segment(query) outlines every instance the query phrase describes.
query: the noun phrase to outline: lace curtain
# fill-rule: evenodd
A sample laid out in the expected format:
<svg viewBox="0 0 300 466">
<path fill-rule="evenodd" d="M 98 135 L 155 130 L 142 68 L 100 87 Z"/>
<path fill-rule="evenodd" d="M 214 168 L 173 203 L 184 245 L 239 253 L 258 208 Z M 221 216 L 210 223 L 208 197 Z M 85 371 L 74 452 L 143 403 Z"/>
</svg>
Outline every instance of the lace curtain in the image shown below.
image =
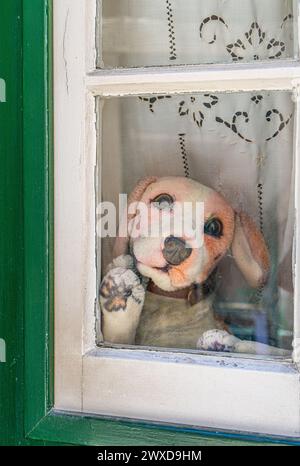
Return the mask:
<svg viewBox="0 0 300 466">
<path fill-rule="evenodd" d="M 123 67 L 177 64 L 221 63 L 233 61 L 278 59 L 291 58 L 295 53 L 294 47 L 293 4 L 293 0 L 103 0 L 99 5 L 99 26 L 101 30 L 99 37 L 99 54 L 98 65 L 108 67 Z"/>
<path fill-rule="evenodd" d="M 140 177 L 151 175 L 172 175 L 189 176 L 217 190 L 238 210 L 244 210 L 255 220 L 265 237 L 272 256 L 272 269 L 268 285 L 262 289 L 254 291 L 248 288 L 229 255 L 220 268 L 217 305 L 218 311 L 228 319 L 239 335 L 290 348 L 293 322 L 292 256 L 294 223 L 294 175 L 293 140 L 294 102 L 290 92 L 253 92 L 162 95 L 116 98 L 99 101 L 99 116 L 103 137 L 99 142 L 101 146 L 102 184 L 102 199 L 117 202 L 119 193 L 129 193 Z M 129 66 L 162 64 L 236 61 L 292 57 L 294 53 L 293 39 L 292 2 L 287 0 L 218 0 L 160 1 L 132 0 L 128 1 L 103 2 L 104 22 L 103 61 L 112 66 Z M 111 259 L 112 240 L 103 240 L 102 245 L 102 263 L 103 269 Z M 172 6 L 172 28 L 168 12 Z M 164 33 L 165 27 L 170 31 L 170 37 Z M 248 327 L 243 324 L 245 320 L 251 323 Z"/>
</svg>

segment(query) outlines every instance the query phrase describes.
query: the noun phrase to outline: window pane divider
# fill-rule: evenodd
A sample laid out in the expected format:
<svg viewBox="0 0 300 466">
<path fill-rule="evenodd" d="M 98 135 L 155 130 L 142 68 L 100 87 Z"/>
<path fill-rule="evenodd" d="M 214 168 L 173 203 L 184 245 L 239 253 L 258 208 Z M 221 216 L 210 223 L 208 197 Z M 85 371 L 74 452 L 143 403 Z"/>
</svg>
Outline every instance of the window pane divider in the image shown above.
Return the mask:
<svg viewBox="0 0 300 466">
<path fill-rule="evenodd" d="M 85 83 L 87 90 L 96 95 L 109 96 L 126 95 L 137 95 L 141 93 L 168 93 L 206 91 L 220 92 L 262 90 L 290 90 L 299 85 L 300 81 L 300 66 L 297 62 L 289 60 L 281 64 L 272 64 L 266 63 L 242 65 L 238 64 L 228 65 L 197 66 L 175 67 L 168 67 L 141 69 L 103 70 L 94 71 L 86 74 Z"/>
</svg>

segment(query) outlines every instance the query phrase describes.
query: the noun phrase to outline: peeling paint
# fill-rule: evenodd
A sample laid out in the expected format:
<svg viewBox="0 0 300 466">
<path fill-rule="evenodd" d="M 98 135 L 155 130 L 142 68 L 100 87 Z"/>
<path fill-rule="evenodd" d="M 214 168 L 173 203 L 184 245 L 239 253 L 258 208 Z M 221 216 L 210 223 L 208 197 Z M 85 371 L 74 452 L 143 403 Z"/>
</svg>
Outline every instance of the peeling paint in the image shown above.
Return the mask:
<svg viewBox="0 0 300 466">
<path fill-rule="evenodd" d="M 65 77 L 67 93 L 69 96 L 69 81 L 68 64 L 66 56 L 66 46 L 67 32 L 69 20 L 70 9 L 68 8 L 65 20 L 64 30 L 63 41 L 63 55 L 65 71 Z"/>
</svg>

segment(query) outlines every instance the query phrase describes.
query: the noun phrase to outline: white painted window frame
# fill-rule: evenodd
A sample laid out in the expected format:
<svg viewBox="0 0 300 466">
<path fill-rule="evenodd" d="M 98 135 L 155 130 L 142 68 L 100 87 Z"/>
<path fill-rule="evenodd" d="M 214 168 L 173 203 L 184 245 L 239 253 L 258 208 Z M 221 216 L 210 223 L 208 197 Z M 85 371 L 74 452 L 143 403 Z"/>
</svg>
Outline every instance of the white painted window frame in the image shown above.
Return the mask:
<svg viewBox="0 0 300 466">
<path fill-rule="evenodd" d="M 54 89 L 55 157 L 55 409 L 59 410 L 157 421 L 210 428 L 296 437 L 300 435 L 300 378 L 299 371 L 300 349 L 300 289 L 299 285 L 300 267 L 300 247 L 295 247 L 295 338 L 293 359 L 289 361 L 218 354 L 202 354 L 190 352 L 121 348 L 102 348 L 96 346 L 95 321 L 96 279 L 95 240 L 95 206 L 96 134 L 95 96 L 123 96 L 147 93 L 165 93 L 219 91 L 292 90 L 296 98 L 295 139 L 296 182 L 296 224 L 300 221 L 299 144 L 300 114 L 299 100 L 300 92 L 300 65 L 296 60 L 266 63 L 201 66 L 188 66 L 106 71 L 95 70 L 95 32 L 96 0 L 54 0 Z M 295 232 L 299 244 L 299 226 Z"/>
</svg>

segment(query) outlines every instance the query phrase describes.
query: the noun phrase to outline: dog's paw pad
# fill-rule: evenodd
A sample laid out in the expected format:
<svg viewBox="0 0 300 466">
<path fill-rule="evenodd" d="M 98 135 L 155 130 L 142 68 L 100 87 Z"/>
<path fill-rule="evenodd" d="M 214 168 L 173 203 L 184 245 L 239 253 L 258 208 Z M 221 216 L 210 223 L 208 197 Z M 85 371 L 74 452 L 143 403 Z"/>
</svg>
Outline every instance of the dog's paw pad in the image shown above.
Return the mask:
<svg viewBox="0 0 300 466">
<path fill-rule="evenodd" d="M 108 273 L 104 279 L 100 287 L 100 297 L 102 300 L 103 305 L 106 311 L 111 312 L 126 311 L 128 300 L 131 299 L 138 304 L 142 304 L 144 299 L 144 289 L 139 279 L 133 271 L 129 269 L 119 268 L 115 268 Z"/>
</svg>

